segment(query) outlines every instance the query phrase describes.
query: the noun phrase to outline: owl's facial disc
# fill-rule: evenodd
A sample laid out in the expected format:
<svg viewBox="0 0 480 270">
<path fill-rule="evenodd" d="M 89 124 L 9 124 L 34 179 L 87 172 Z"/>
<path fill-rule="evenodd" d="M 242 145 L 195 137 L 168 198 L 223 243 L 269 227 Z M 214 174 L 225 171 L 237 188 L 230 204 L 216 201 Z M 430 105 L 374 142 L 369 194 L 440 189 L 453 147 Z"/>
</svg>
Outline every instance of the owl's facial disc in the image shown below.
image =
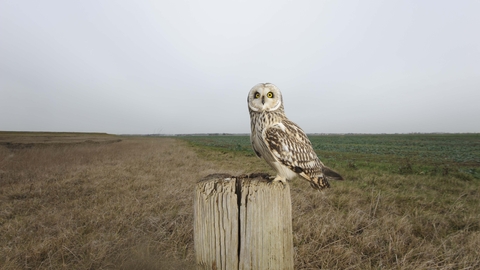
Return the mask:
<svg viewBox="0 0 480 270">
<path fill-rule="evenodd" d="M 281 106 L 282 102 L 281 95 L 278 89 L 272 84 L 262 84 L 257 85 L 253 87 L 249 94 L 248 99 L 248 104 L 251 110 L 259 112 L 266 111 L 272 111 L 276 110 Z"/>
</svg>

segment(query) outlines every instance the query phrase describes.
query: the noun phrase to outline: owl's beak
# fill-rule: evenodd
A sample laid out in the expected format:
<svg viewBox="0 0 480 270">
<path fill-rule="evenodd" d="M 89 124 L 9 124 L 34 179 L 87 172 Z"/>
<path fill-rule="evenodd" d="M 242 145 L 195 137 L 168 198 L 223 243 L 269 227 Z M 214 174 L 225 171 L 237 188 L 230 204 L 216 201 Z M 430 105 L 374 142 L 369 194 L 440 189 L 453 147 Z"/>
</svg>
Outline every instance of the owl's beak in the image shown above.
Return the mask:
<svg viewBox="0 0 480 270">
<path fill-rule="evenodd" d="M 262 96 L 262 105 L 264 105 L 265 101 L 265 96 Z"/>
</svg>

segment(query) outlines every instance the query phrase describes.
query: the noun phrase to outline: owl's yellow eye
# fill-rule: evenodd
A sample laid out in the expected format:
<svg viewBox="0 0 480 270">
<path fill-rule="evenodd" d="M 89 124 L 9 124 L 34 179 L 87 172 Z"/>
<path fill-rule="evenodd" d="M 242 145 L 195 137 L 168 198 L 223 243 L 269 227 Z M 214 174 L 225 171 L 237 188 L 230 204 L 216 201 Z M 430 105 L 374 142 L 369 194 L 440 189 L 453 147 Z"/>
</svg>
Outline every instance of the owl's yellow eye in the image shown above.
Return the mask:
<svg viewBox="0 0 480 270">
<path fill-rule="evenodd" d="M 254 97 L 257 98 L 261 97 L 260 96 L 260 93 L 256 92 Z"/>
<path fill-rule="evenodd" d="M 275 95 L 271 92 L 268 92 L 267 95 L 268 98 L 273 98 L 274 96 Z"/>
</svg>

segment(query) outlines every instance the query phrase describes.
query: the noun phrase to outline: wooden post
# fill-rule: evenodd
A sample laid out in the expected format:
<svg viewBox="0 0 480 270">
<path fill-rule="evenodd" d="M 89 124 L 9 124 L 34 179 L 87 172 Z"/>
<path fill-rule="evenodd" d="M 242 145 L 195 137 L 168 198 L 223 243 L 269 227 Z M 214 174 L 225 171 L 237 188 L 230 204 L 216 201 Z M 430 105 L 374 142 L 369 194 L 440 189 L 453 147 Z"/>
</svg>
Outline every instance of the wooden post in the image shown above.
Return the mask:
<svg viewBox="0 0 480 270">
<path fill-rule="evenodd" d="M 238 269 L 238 246 L 239 222 L 238 220 L 239 210 L 237 206 L 236 181 L 231 178 L 227 175 L 211 175 L 197 183 L 195 191 L 194 204 L 194 245 L 196 253 L 197 269 Z"/>
<path fill-rule="evenodd" d="M 194 239 L 197 267 L 203 269 L 293 269 L 293 247 L 292 224 L 290 190 L 288 185 L 285 186 L 281 183 L 271 183 L 259 174 L 255 175 L 236 177 L 223 174 L 209 175 L 197 183 L 195 190 L 194 205 Z"/>
</svg>

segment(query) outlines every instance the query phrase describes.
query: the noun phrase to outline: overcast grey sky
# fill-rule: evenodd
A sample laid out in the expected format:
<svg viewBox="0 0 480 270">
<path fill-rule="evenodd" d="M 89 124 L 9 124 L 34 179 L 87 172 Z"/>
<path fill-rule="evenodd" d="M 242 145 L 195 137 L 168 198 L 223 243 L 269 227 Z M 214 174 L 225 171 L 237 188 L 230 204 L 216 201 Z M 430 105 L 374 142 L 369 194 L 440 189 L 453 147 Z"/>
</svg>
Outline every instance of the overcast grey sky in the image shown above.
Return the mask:
<svg viewBox="0 0 480 270">
<path fill-rule="evenodd" d="M 248 91 L 258 82 L 272 82 L 282 90 L 287 116 L 309 133 L 398 133 L 421 132 L 480 132 L 480 1 L 473 0 L 445 1 L 220 1 L 48 1 L 0 0 L 0 130 L 102 132 L 118 134 L 131 133 L 205 133 L 214 132 L 249 133 L 249 119 L 246 101 Z"/>
</svg>

